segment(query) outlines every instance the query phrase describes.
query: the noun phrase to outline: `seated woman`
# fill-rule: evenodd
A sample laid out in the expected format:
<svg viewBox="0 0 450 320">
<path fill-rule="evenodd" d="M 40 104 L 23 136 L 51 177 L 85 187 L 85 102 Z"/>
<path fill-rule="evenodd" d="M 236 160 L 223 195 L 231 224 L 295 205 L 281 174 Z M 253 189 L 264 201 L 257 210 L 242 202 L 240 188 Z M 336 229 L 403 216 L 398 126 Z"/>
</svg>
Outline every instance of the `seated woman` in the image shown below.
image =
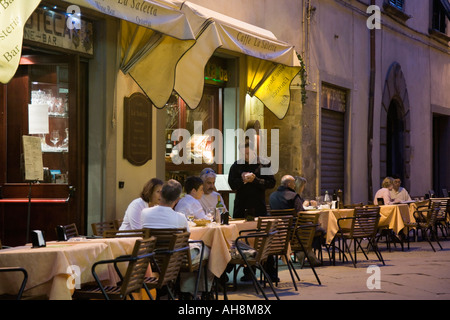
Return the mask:
<svg viewBox="0 0 450 320">
<path fill-rule="evenodd" d="M 401 202 L 397 200 L 393 200 L 391 197 L 390 192 L 393 188 L 394 184 L 394 181 L 392 177 L 387 177 L 383 180 L 382 184 L 382 188 L 377 191 L 374 197 L 374 199 L 373 204 L 377 205 L 381 205 L 381 203 L 379 204 L 378 199 L 383 199 L 385 205 L 390 205 Z"/>
<path fill-rule="evenodd" d="M 159 205 L 160 201 L 160 197 L 161 189 L 163 185 L 163 181 L 156 178 L 152 178 L 145 184 L 141 193 L 140 197 L 132 201 L 129 205 L 125 213 L 124 218 L 119 230 L 129 230 L 142 229 L 141 217 L 141 213 L 143 209 Z"/>
</svg>

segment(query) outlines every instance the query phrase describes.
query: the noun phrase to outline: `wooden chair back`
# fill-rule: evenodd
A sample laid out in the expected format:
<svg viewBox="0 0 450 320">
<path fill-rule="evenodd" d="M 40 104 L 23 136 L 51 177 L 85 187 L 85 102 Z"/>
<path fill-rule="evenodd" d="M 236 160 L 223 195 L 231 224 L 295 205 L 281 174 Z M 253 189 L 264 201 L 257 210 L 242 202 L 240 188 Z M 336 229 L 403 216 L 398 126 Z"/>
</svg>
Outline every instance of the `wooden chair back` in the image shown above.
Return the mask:
<svg viewBox="0 0 450 320">
<path fill-rule="evenodd" d="M 116 219 L 113 221 L 114 225 L 114 228 L 118 230 L 119 230 L 122 224 L 123 220 L 123 218 L 119 218 L 121 219 Z"/>
<path fill-rule="evenodd" d="M 150 256 L 147 255 L 154 251 L 156 244 L 156 238 L 152 237 L 140 240 L 136 240 L 136 242 L 131 256 L 136 259 L 131 260 L 128 265 L 126 273 L 121 286 L 121 294 L 125 297 L 130 294 L 134 292 L 139 292 L 143 286 L 143 284 L 149 264 L 150 260 Z"/>
<path fill-rule="evenodd" d="M 79 237 L 79 233 L 77 227 L 75 223 L 71 223 L 73 224 L 66 225 L 65 224 L 64 229 L 67 239 L 69 239 L 75 237 Z"/>
<path fill-rule="evenodd" d="M 184 232 L 182 233 L 176 233 L 172 234 L 169 245 L 167 249 L 160 249 L 157 242 L 156 248 L 155 255 L 158 262 L 159 272 L 158 283 L 157 287 L 161 288 L 171 282 L 176 280 L 180 271 L 183 261 L 189 253 L 189 247 L 188 243 L 190 234 L 189 232 Z"/>
<path fill-rule="evenodd" d="M 312 248 L 312 244 L 316 233 L 316 228 L 318 225 L 319 214 L 311 213 L 299 213 L 296 223 L 294 233 L 291 238 L 291 247 L 294 252 L 303 251 L 302 244 L 306 251 Z"/>
<path fill-rule="evenodd" d="M 186 232 L 186 228 L 147 228 L 148 232 L 149 232 L 149 236 L 154 236 L 157 240 L 157 246 L 158 250 L 169 250 L 172 239 L 173 234 L 178 233 L 182 233 Z M 188 271 L 193 271 L 197 268 L 192 265 L 191 255 L 187 253 L 183 260 L 182 265 L 182 269 Z M 156 260 L 158 264 L 158 258 L 162 258 L 157 256 L 156 255 Z"/>
<path fill-rule="evenodd" d="M 359 238 L 357 239 L 366 238 L 373 238 L 376 234 L 378 229 L 378 225 L 380 217 L 380 207 L 356 207 L 354 213 L 354 218 L 352 221 L 350 232 L 350 238 Z"/>
<path fill-rule="evenodd" d="M 149 233 L 147 229 L 135 229 L 131 230 L 105 230 L 103 233 L 103 237 L 106 238 L 115 238 L 134 237 L 140 237 L 144 239 L 149 237 Z"/>
<path fill-rule="evenodd" d="M 266 230 L 269 221 L 277 220 L 276 234 L 273 237 L 270 249 L 270 255 L 283 255 L 287 254 L 292 233 L 292 223 L 293 219 L 294 219 L 292 215 L 286 215 L 284 216 L 264 216 L 258 217 L 258 221 L 257 228 L 260 230 Z"/>
<path fill-rule="evenodd" d="M 98 236 L 103 236 L 104 231 L 109 230 L 118 230 L 115 226 L 113 221 L 106 221 L 102 222 L 92 223 L 91 225 L 93 233 L 93 235 Z"/>
</svg>

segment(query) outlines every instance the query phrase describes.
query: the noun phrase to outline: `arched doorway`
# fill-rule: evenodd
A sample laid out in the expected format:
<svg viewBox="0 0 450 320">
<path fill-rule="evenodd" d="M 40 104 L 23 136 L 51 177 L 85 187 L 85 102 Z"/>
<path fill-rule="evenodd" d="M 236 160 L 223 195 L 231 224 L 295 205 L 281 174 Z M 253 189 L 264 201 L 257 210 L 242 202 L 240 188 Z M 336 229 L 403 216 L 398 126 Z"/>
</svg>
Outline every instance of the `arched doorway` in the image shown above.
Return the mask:
<svg viewBox="0 0 450 320">
<path fill-rule="evenodd" d="M 406 83 L 401 67 L 398 63 L 393 63 L 388 71 L 383 92 L 382 104 L 380 116 L 380 177 L 379 184 L 381 187 L 381 182 L 386 176 L 399 175 L 405 188 L 409 189 L 410 185 L 410 108 L 407 88 Z"/>
<path fill-rule="evenodd" d="M 400 102 L 395 99 L 390 103 L 387 115 L 387 125 L 386 130 L 387 134 L 386 143 L 386 176 L 399 176 L 403 182 L 405 179 L 405 163 L 404 134 L 405 128 L 403 116 L 403 108 Z"/>
</svg>

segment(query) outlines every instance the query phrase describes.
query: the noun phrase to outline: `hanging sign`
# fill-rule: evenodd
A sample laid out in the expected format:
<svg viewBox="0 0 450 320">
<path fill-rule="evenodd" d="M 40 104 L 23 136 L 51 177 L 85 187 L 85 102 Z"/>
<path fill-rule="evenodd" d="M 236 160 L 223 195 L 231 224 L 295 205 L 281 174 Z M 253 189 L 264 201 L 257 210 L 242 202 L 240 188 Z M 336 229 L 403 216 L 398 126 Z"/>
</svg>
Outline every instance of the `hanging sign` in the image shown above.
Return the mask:
<svg viewBox="0 0 450 320">
<path fill-rule="evenodd" d="M 20 61 L 22 46 L 24 24 L 40 2 L 40 0 L 29 0 L 25 1 L 13 0 L 2 0 L 0 3 L 0 82 L 6 84 L 12 79 L 18 67 Z"/>
<path fill-rule="evenodd" d="M 24 39 L 55 47 L 71 50 L 80 53 L 91 55 L 94 53 L 93 42 L 93 23 L 84 19 L 82 16 L 76 19 L 76 24 L 70 25 L 70 19 L 75 19 L 64 12 L 60 12 L 45 6 L 39 6 L 32 14 L 26 23 L 24 29 Z"/>
</svg>

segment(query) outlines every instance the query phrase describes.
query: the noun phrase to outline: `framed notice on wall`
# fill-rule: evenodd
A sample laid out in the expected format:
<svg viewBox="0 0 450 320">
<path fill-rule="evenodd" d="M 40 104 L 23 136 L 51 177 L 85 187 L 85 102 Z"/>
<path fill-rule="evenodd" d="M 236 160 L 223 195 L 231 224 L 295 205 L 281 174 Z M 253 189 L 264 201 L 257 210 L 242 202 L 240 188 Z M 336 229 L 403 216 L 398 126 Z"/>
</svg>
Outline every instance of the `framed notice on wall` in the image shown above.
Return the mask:
<svg viewBox="0 0 450 320">
<path fill-rule="evenodd" d="M 24 154 L 23 152 L 24 161 L 25 181 L 43 181 L 43 160 L 41 146 L 41 140 L 39 137 L 27 136 L 23 135 L 23 146 Z"/>
<path fill-rule="evenodd" d="M 124 97 L 124 129 L 123 152 L 123 156 L 132 164 L 138 166 L 144 165 L 149 160 L 152 158 L 152 105 L 148 97 L 141 93 L 136 92 L 129 97 Z"/>
</svg>

